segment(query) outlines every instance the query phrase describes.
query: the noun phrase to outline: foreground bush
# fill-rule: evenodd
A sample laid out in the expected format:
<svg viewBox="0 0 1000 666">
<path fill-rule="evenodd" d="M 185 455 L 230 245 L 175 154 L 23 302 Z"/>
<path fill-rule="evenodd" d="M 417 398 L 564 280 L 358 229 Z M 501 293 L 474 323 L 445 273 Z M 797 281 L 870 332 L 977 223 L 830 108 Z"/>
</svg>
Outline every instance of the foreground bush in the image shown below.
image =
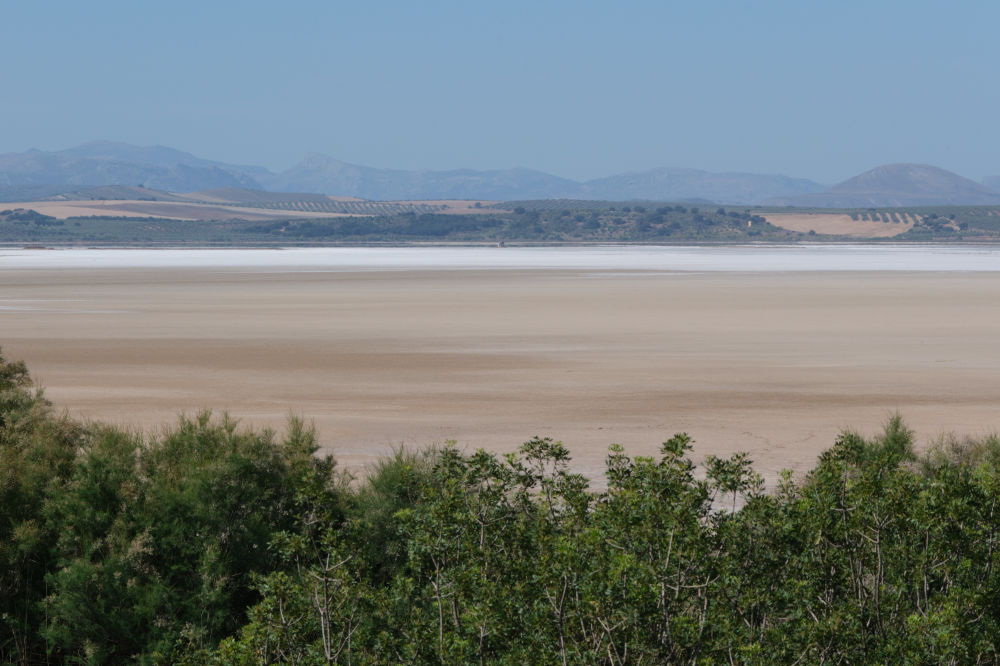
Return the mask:
<svg viewBox="0 0 1000 666">
<path fill-rule="evenodd" d="M 149 440 L 125 430 L 97 425 L 80 426 L 54 414 L 48 402 L 33 387 L 22 365 L 0 361 L 0 599 L 0 660 L 13 663 L 168 661 L 179 646 L 212 646 L 242 625 L 247 607 L 260 599 L 251 586 L 251 575 L 272 570 L 279 563 L 267 544 L 281 531 L 299 525 L 309 506 L 301 491 L 309 487 L 315 499 L 334 506 L 338 503 L 332 483 L 333 461 L 316 458 L 313 433 L 294 420 L 285 439 L 278 441 L 270 432 L 241 432 L 231 420 L 213 420 L 208 413 L 182 421 L 165 435 Z"/>
<path fill-rule="evenodd" d="M 226 419 L 185 419 L 166 435 L 149 441 L 118 429 L 76 425 L 54 414 L 18 364 L 0 363 L 0 486 L 4 509 L 0 532 L 1 659 L 11 662 L 147 663 L 518 663 L 996 663 L 1000 612 L 998 561 L 1000 445 L 995 438 L 972 442 L 943 441 L 920 459 L 912 451 L 913 436 L 897 417 L 873 440 L 846 432 L 800 480 L 788 475 L 769 493 L 745 456 L 708 460 L 696 470 L 686 434 L 669 439 L 655 458 L 629 457 L 613 446 L 607 460 L 605 491 L 591 490 L 585 478 L 571 472 L 567 448 L 548 439 L 532 439 L 512 455 L 464 454 L 453 447 L 417 452 L 398 451 L 352 487 L 339 477 L 331 460 L 316 458 L 313 433 L 294 421 L 286 437 L 243 431 Z"/>
</svg>

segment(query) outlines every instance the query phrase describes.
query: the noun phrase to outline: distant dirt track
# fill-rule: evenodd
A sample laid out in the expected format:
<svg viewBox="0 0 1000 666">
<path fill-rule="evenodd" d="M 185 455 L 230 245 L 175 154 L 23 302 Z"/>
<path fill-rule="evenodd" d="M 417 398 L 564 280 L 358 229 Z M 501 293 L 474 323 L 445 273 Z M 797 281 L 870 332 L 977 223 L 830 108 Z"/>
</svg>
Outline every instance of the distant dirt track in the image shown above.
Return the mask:
<svg viewBox="0 0 1000 666">
<path fill-rule="evenodd" d="M 787 229 L 804 233 L 814 230 L 817 234 L 844 235 L 859 238 L 883 238 L 896 236 L 909 230 L 914 224 L 910 221 L 899 223 L 892 223 L 864 220 L 852 220 L 848 214 L 802 213 L 769 213 L 764 216 L 770 224 Z"/>
<path fill-rule="evenodd" d="M 331 218 L 348 216 L 341 213 L 309 212 L 282 210 L 269 210 L 260 208 L 162 201 L 118 200 L 102 201 L 44 201 L 5 203 L 0 204 L 0 209 L 26 208 L 60 219 L 95 216 L 120 217 L 152 217 L 183 220 L 222 219 L 241 219 L 251 221 L 297 218 Z"/>
</svg>

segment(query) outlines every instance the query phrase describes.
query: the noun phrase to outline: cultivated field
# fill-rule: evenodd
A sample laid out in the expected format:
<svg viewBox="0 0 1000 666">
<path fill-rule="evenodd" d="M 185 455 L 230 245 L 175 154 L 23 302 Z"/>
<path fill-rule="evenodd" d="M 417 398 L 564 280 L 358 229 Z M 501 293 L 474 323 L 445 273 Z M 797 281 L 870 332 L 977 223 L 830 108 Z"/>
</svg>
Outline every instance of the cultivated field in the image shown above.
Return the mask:
<svg viewBox="0 0 1000 666">
<path fill-rule="evenodd" d="M 842 235 L 857 238 L 886 238 L 900 235 L 913 227 L 916 220 L 905 214 L 901 217 L 897 214 L 891 220 L 888 213 L 884 213 L 886 220 L 874 219 L 874 215 L 859 215 L 823 213 L 768 213 L 764 216 L 770 224 L 783 228 L 804 233 L 813 231 L 817 234 Z"/>
<path fill-rule="evenodd" d="M 492 201 L 452 200 L 418 201 L 369 201 L 353 198 L 303 194 L 287 194 L 241 190 L 220 190 L 185 194 L 158 193 L 154 196 L 170 196 L 173 200 L 121 199 L 62 199 L 0 203 L 0 210 L 29 209 L 54 218 L 63 220 L 75 217 L 151 217 L 179 220 L 230 220 L 265 221 L 285 219 L 317 219 L 350 216 L 367 217 L 399 215 L 403 213 L 486 214 L 499 212 L 489 207 L 497 203 Z"/>
<path fill-rule="evenodd" d="M 343 217 L 349 213 L 284 210 L 273 212 L 263 208 L 229 205 L 219 205 L 165 201 L 119 200 L 95 201 L 84 200 L 80 201 L 40 201 L 5 203 L 0 205 L 4 209 L 28 209 L 59 219 L 96 216 L 109 217 L 156 218 L 182 220 L 205 220 L 238 219 L 252 221 L 265 221 L 277 219 Z"/>
<path fill-rule="evenodd" d="M 659 443 L 679 430 L 694 435 L 697 455 L 747 450 L 772 481 L 781 468 L 807 469 L 844 427 L 876 430 L 898 409 L 924 442 L 946 430 L 981 435 L 1000 425 L 1000 359 L 995 350 L 1000 331 L 1000 274 L 860 273 L 665 274 L 551 270 L 296 272 L 278 269 L 90 269 L 2 270 L 0 341 L 8 358 L 24 358 L 53 401 L 76 415 L 152 428 L 203 408 L 225 409 L 248 423 L 281 427 L 289 411 L 314 419 L 326 448 L 356 470 L 399 443 L 420 445 L 454 439 L 464 446 L 509 451 L 535 434 L 564 440 L 574 452 L 577 468 L 595 475 L 611 442 L 622 442 L 632 454 L 654 454 Z"/>
</svg>

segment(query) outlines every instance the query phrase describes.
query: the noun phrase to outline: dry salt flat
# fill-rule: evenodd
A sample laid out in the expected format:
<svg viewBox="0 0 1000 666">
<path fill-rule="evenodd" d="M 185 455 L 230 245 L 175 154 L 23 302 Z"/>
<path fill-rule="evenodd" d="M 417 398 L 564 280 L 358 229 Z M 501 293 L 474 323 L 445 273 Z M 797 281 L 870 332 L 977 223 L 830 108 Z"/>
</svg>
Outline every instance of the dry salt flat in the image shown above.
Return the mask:
<svg viewBox="0 0 1000 666">
<path fill-rule="evenodd" d="M 0 344 L 6 357 L 24 359 L 56 405 L 76 416 L 134 424 L 153 430 L 200 409 L 227 410 L 248 425 L 281 427 L 291 412 L 314 420 L 324 447 L 357 471 L 399 443 L 417 446 L 454 439 L 461 447 L 508 451 L 535 434 L 562 439 L 573 450 L 576 468 L 597 478 L 609 443 L 620 442 L 633 454 L 650 454 L 675 431 L 694 435 L 697 456 L 746 450 L 771 480 L 783 468 L 806 470 L 844 427 L 873 433 L 897 409 L 925 444 L 946 432 L 981 435 L 1000 427 L 1000 253 L 988 246 L 817 246 L 778 247 L 342 248 L 266 250 L 38 250 L 0 249 Z"/>
</svg>

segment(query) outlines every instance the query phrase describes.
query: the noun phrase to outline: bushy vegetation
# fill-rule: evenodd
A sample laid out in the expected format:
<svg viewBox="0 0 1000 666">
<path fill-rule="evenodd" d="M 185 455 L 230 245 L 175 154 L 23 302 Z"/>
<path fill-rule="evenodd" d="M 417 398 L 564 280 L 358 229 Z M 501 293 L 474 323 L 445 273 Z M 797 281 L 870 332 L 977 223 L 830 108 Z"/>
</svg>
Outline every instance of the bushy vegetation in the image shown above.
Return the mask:
<svg viewBox="0 0 1000 666">
<path fill-rule="evenodd" d="M 202 416 L 183 420 L 166 435 L 149 440 L 121 428 L 76 424 L 56 414 L 41 394 L 34 390 L 22 364 L 0 362 L 0 561 L 0 661 L 18 663 L 77 661 L 85 663 L 119 663 L 141 658 L 147 661 L 169 661 L 180 645 L 212 645 L 241 627 L 247 606 L 257 601 L 252 576 L 272 570 L 280 561 L 268 545 L 282 530 L 295 529 L 304 514 L 300 492 L 311 484 L 316 495 L 336 507 L 331 461 L 315 457 L 312 433 L 295 421 L 284 439 L 276 440 L 272 433 L 239 431 L 233 421 Z"/>
<path fill-rule="evenodd" d="M 328 458 L 317 457 L 313 433 L 294 418 L 285 436 L 239 429 L 233 422 L 203 414 L 151 439 L 110 426 L 75 423 L 56 413 L 34 387 L 23 365 L 0 360 L 0 661 L 7 663 L 405 664 L 876 663 L 997 663 L 1000 628 L 1000 441 L 945 439 L 919 458 L 912 449 L 913 437 L 897 416 L 875 439 L 845 432 L 801 479 L 786 475 L 768 491 L 744 454 L 692 464 L 692 440 L 682 433 L 667 440 L 656 457 L 629 457 L 617 446 L 609 449 L 603 491 L 572 471 L 568 450 L 560 443 L 536 437 L 507 457 L 446 447 L 418 452 L 399 450 L 352 484 Z"/>
<path fill-rule="evenodd" d="M 17 208 L 13 209 L 0 210 L 0 221 L 5 222 L 10 222 L 24 226 L 31 224 L 38 226 L 61 226 L 65 222 L 50 216 L 41 214 L 32 209 Z"/>
<path fill-rule="evenodd" d="M 401 244 L 410 243 L 736 243 L 747 242 L 844 241 L 847 237 L 803 234 L 773 226 L 764 217 L 770 212 L 786 212 L 790 209 L 759 209 L 639 202 L 549 200 L 510 202 L 483 207 L 471 214 L 446 213 L 440 205 L 393 204 L 377 202 L 293 201 L 265 202 L 258 206 L 305 211 L 338 205 L 353 216 L 282 219 L 266 222 L 231 219 L 187 221 L 150 218 L 77 217 L 59 220 L 24 209 L 0 211 L 0 243 L 34 243 L 112 245 L 276 246 Z M 911 229 L 882 241 L 994 241 L 1000 238 L 1000 208 L 960 206 L 857 210 L 801 209 L 805 212 L 848 214 L 852 219 L 886 224 L 914 223 Z"/>
<path fill-rule="evenodd" d="M 773 227 L 762 217 L 745 211 L 720 208 L 702 210 L 697 207 L 673 206 L 607 205 L 585 209 L 555 208 L 548 206 L 531 206 L 528 201 L 510 208 L 468 215 L 408 212 L 386 217 L 271 222 L 246 228 L 248 232 L 284 238 L 288 241 L 307 239 L 322 239 L 358 242 L 368 240 L 403 242 L 414 240 L 556 242 L 649 242 L 674 240 L 699 241 L 747 240 L 757 239 L 788 240 L 800 235 Z"/>
<path fill-rule="evenodd" d="M 369 216 L 278 220 L 270 222 L 250 222 L 239 220 L 184 221 L 128 218 L 69 218 L 64 226 L 54 230 L 42 222 L 0 220 L 0 242 L 33 242 L 105 244 L 285 245 L 405 243 L 412 242 L 525 242 L 529 243 L 596 242 L 731 242 L 765 240 L 780 241 L 796 240 L 803 235 L 771 226 L 763 217 L 743 210 L 663 205 L 652 207 L 606 203 L 578 209 L 533 206 L 528 202 L 506 208 L 485 208 L 473 215 L 407 211 Z"/>
</svg>

